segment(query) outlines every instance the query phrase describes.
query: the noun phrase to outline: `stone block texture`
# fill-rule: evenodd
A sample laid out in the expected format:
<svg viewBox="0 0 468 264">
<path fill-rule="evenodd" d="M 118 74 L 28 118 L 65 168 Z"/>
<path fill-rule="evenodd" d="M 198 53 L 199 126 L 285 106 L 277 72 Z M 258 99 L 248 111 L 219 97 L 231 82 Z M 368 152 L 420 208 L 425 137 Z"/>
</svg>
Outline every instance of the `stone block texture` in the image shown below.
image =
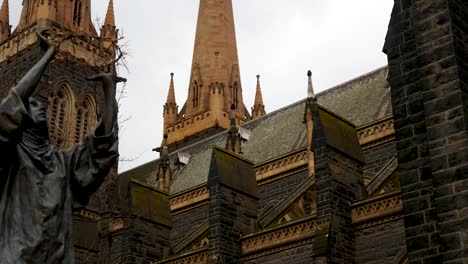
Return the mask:
<svg viewBox="0 0 468 264">
<path fill-rule="evenodd" d="M 412 1 L 408 0 L 395 1 L 384 50 L 388 54 L 389 68 L 389 75 L 395 124 L 402 196 L 404 204 L 407 249 L 410 263 L 464 263 L 468 262 L 467 249 L 468 245 L 467 234 L 468 177 L 468 113 L 467 74 L 468 2 L 461 0 Z"/>
<path fill-rule="evenodd" d="M 330 231 L 328 235 L 329 247 L 326 258 L 332 263 L 355 263 L 355 244 L 352 230 L 351 209 L 350 205 L 352 201 L 359 199 L 362 191 L 362 164 L 346 156 L 341 154 L 330 148 L 320 144 L 320 138 L 314 142 L 314 150 L 316 169 L 316 184 L 317 206 L 316 212 L 317 216 L 317 224 L 321 225 L 326 224 L 330 224 Z M 313 257 L 315 262 L 324 256 L 318 255 Z M 314 243 L 319 244 L 316 240 Z"/>
<path fill-rule="evenodd" d="M 312 260 L 313 252 L 312 248 L 312 244 L 308 244 L 301 246 L 292 248 L 275 253 L 260 257 L 253 260 L 249 260 L 241 263 L 250 264 L 262 264 L 260 263 L 278 264 L 292 263 L 299 264 L 306 264 L 313 263 Z"/>
<path fill-rule="evenodd" d="M 209 209 L 208 203 L 196 208 L 183 212 L 173 215 L 173 225 L 171 233 L 170 241 L 171 245 L 175 245 L 182 239 L 192 232 L 202 224 L 208 219 Z"/>
<path fill-rule="evenodd" d="M 363 151 L 364 159 L 365 157 L 364 173 L 364 177 L 368 177 L 370 179 L 374 178 L 377 174 L 383 167 L 385 165 L 396 155 L 396 146 L 394 142 L 389 142 L 389 143 L 370 148 Z"/>
<path fill-rule="evenodd" d="M 275 206 L 289 195 L 294 192 L 297 188 L 308 176 L 308 171 L 302 171 L 304 172 L 297 173 L 275 181 L 264 184 L 258 186 L 258 193 L 260 199 L 258 203 L 258 208 L 260 215 L 262 211 Z"/>
<path fill-rule="evenodd" d="M 355 240 L 355 248 L 356 252 L 355 263 L 364 264 L 400 263 L 406 255 L 405 230 L 403 218 L 398 220 L 372 226 L 357 230 L 354 232 Z"/>
</svg>

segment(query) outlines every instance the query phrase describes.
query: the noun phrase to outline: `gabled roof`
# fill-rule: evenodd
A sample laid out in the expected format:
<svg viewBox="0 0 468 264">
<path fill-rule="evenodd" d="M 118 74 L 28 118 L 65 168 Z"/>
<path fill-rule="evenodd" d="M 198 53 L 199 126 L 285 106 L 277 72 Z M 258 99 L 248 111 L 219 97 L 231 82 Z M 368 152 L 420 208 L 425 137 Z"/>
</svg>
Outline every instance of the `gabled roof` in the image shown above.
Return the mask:
<svg viewBox="0 0 468 264">
<path fill-rule="evenodd" d="M 318 103 L 322 106 L 352 123 L 357 127 L 364 125 L 391 114 L 391 105 L 387 77 L 387 68 L 383 67 L 357 78 L 318 94 Z M 242 148 L 242 156 L 256 164 L 263 162 L 299 149 L 306 147 L 306 128 L 304 123 L 305 99 L 243 124 L 242 127 L 251 130 L 250 139 Z M 212 146 L 225 147 L 227 134 L 225 131 L 174 151 L 170 155 L 170 159 L 175 161 L 178 151 L 189 153 L 191 158 L 188 164 L 176 173 L 177 177 L 173 181 L 171 187 L 171 194 L 177 194 L 197 187 L 206 184 L 208 175 L 210 160 L 212 152 Z M 155 160 L 123 173 L 119 175 L 121 196 L 125 194 L 130 177 L 150 184 L 155 183 L 156 172 L 160 160 Z"/>
</svg>

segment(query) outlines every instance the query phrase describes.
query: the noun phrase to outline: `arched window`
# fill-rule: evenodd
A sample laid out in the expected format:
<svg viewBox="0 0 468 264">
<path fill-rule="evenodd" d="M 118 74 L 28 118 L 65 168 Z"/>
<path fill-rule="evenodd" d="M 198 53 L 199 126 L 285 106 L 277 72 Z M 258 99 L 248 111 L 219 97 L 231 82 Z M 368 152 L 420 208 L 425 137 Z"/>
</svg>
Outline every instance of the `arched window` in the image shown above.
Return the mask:
<svg viewBox="0 0 468 264">
<path fill-rule="evenodd" d="M 59 148 L 65 148 L 70 146 L 72 142 L 70 139 L 69 133 L 72 121 L 72 117 L 74 114 L 73 110 L 74 102 L 74 97 L 71 90 L 67 84 L 61 84 L 54 92 L 49 95 L 48 111 L 49 123 L 48 125 L 49 129 L 49 138 L 50 142 Z"/>
<path fill-rule="evenodd" d="M 239 90 L 237 81 L 236 81 L 233 86 L 232 89 L 232 100 L 233 98 L 232 104 L 234 105 L 237 110 L 238 107 L 238 100 L 239 102 L 238 94 Z"/>
<path fill-rule="evenodd" d="M 195 81 L 194 80 L 193 87 L 193 107 L 198 107 L 199 105 L 199 86 L 197 82 Z"/>
<path fill-rule="evenodd" d="M 75 0 L 74 8 L 73 19 L 73 23 L 76 25 L 80 26 L 81 24 L 82 14 L 82 10 L 83 4 L 82 0 Z"/>
<path fill-rule="evenodd" d="M 79 106 L 77 110 L 76 126 L 75 130 L 74 141 L 76 143 L 82 143 L 84 138 L 90 131 L 92 129 L 96 126 L 97 122 L 97 117 L 96 104 L 94 99 L 90 94 L 84 97 L 82 102 Z"/>
</svg>

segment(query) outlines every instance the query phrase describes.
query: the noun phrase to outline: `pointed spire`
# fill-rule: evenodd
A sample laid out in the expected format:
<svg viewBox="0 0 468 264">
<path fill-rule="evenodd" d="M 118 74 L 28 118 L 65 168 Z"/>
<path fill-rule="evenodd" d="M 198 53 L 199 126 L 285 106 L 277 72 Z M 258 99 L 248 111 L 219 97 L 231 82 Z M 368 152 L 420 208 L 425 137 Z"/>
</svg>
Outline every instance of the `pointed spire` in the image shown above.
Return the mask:
<svg viewBox="0 0 468 264">
<path fill-rule="evenodd" d="M 3 2 L 0 11 L 0 22 L 5 22 L 5 23 L 9 24 L 9 0 L 3 0 Z"/>
<path fill-rule="evenodd" d="M 116 42 L 118 39 L 118 30 L 116 29 L 115 22 L 114 8 L 114 4 L 113 0 L 109 0 L 109 3 L 107 12 L 106 17 L 104 21 L 104 23 L 101 29 L 101 37 L 104 41 L 103 42 L 103 47 L 110 50 L 115 54 L 115 48 Z"/>
<path fill-rule="evenodd" d="M 262 116 L 266 114 L 265 109 L 263 102 L 263 100 L 260 82 L 260 75 L 257 75 L 257 82 L 256 93 L 255 98 L 254 105 L 252 108 L 252 118 L 256 118 Z"/>
<path fill-rule="evenodd" d="M 174 78 L 174 73 L 171 73 L 170 76 L 171 76 L 170 85 L 166 102 L 166 105 L 172 104 L 175 105 L 176 103 L 175 92 L 174 83 L 173 76 Z"/>
<path fill-rule="evenodd" d="M 207 87 L 212 86 L 223 86 L 226 90 L 223 96 L 223 111 L 228 112 L 231 103 L 235 103 L 238 110 L 236 113 L 238 118 L 249 116 L 249 113 L 245 113 L 245 108 L 242 96 L 242 87 L 240 78 L 238 54 L 236 39 L 232 4 L 232 0 L 200 0 L 198 19 L 197 24 L 190 82 L 190 87 L 186 107 L 186 116 L 192 116 L 205 111 L 211 110 L 208 98 L 209 94 Z M 194 84 L 202 86 L 198 95 L 192 88 Z M 228 124 L 228 122 L 220 122 L 223 124 Z"/>
<path fill-rule="evenodd" d="M 113 0 L 109 0 L 109 3 L 106 16 L 104 23 L 104 25 L 116 26 L 115 25 L 115 19 L 114 8 L 114 4 Z"/>
<path fill-rule="evenodd" d="M 309 70 L 307 74 L 308 78 L 308 96 L 306 97 L 311 98 L 315 98 L 315 96 L 313 88 L 312 77 L 312 72 Z"/>
<path fill-rule="evenodd" d="M 260 75 L 257 75 L 257 83 L 256 90 L 255 101 L 254 105 L 263 105 L 263 100 L 261 88 L 260 81 Z"/>
<path fill-rule="evenodd" d="M 3 2 L 0 11 L 0 43 L 6 41 L 10 36 L 11 30 L 9 20 L 9 0 L 3 0 Z"/>
<path fill-rule="evenodd" d="M 178 111 L 178 107 L 176 103 L 175 93 L 174 82 L 174 73 L 169 74 L 171 77 L 169 89 L 167 98 L 166 102 L 163 107 L 164 127 L 164 133 L 168 133 L 168 129 L 177 119 Z"/>
</svg>

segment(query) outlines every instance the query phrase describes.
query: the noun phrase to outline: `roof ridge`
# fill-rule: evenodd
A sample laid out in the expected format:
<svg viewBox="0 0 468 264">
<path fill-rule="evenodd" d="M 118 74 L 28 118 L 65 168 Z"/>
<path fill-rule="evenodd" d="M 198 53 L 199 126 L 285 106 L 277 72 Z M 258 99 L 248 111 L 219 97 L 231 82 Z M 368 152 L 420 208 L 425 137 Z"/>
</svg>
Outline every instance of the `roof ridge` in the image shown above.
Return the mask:
<svg viewBox="0 0 468 264">
<path fill-rule="evenodd" d="M 351 79 L 344 82 L 331 87 L 323 91 L 318 93 L 317 96 L 322 96 L 328 93 L 339 89 L 350 84 L 366 78 L 372 75 L 385 69 L 388 69 L 388 65 L 384 65 L 386 66 L 382 66 L 376 69 L 361 75 L 357 77 Z"/>
</svg>

